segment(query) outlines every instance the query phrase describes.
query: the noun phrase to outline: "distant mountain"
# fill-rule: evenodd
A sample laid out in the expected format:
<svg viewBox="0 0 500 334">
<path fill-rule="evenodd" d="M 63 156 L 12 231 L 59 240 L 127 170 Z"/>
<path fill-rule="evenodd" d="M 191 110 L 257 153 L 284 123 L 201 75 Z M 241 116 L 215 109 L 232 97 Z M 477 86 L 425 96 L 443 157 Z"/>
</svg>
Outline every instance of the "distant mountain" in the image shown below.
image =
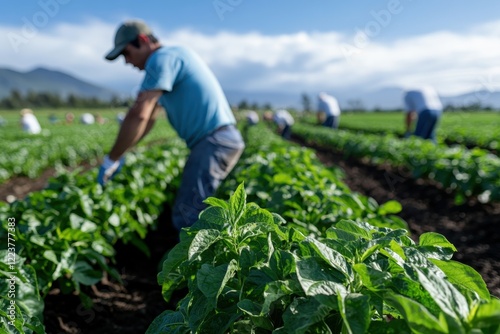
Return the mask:
<svg viewBox="0 0 500 334">
<path fill-rule="evenodd" d="M 123 97 L 125 93 L 98 86 L 85 81 L 63 72 L 40 67 L 27 72 L 20 72 L 6 68 L 0 68 L 0 98 L 7 97 L 14 88 L 24 94 L 30 91 L 37 92 L 49 92 L 58 94 L 63 97 L 73 94 L 80 97 L 95 98 L 102 100 L 109 100 L 116 96 Z M 366 91 L 353 89 L 328 91 L 338 99 L 341 109 L 348 109 L 361 106 L 367 110 L 381 109 L 383 110 L 403 108 L 403 89 L 399 87 L 389 87 L 376 90 Z M 288 92 L 266 91 L 246 91 L 224 90 L 231 105 L 237 105 L 243 101 L 252 104 L 256 103 L 260 106 L 268 103 L 274 108 L 294 108 L 302 111 L 302 94 L 306 93 L 311 99 L 312 107 L 316 107 L 318 92 Z M 444 107 L 450 105 L 456 107 L 469 106 L 475 104 L 500 109 L 500 92 L 483 90 L 454 96 L 441 96 Z"/>
<path fill-rule="evenodd" d="M 500 92 L 496 91 L 482 90 L 477 91 L 453 96 L 448 96 L 442 97 L 442 101 L 445 106 L 450 105 L 457 107 L 467 107 L 473 105 L 479 105 L 483 107 L 490 107 L 494 109 L 500 109 Z"/>
<path fill-rule="evenodd" d="M 98 86 L 84 81 L 68 74 L 59 71 L 51 70 L 44 68 L 37 68 L 27 72 L 20 72 L 6 68 L 0 68 L 0 98 L 8 96 L 12 90 L 17 90 L 24 94 L 28 92 L 48 92 L 58 94 L 64 98 L 71 94 L 81 97 L 91 98 L 93 97 L 102 100 L 109 100 L 115 96 L 122 95 L 109 89 Z"/>
</svg>

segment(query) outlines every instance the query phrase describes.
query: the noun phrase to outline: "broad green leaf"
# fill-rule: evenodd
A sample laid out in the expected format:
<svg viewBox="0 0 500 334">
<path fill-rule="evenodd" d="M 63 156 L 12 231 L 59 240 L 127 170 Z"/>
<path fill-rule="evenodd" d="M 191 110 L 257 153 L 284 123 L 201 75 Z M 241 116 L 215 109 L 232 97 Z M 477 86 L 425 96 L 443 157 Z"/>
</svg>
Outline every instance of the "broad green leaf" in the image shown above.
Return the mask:
<svg viewBox="0 0 500 334">
<path fill-rule="evenodd" d="M 270 312 L 272 304 L 277 301 L 286 296 L 291 296 L 294 292 L 291 286 L 291 281 L 274 281 L 276 282 L 271 282 L 267 285 L 263 294 L 264 296 L 264 303 L 262 306 L 261 315 L 266 315 Z"/>
<path fill-rule="evenodd" d="M 336 224 L 336 228 L 337 228 L 356 235 L 365 239 L 370 240 L 372 239 L 371 231 L 366 225 L 357 223 L 353 221 L 349 220 L 342 220 Z"/>
<path fill-rule="evenodd" d="M 53 250 L 45 250 L 43 253 L 43 257 L 57 265 L 59 262 L 55 253 Z"/>
<path fill-rule="evenodd" d="M 402 205 L 399 202 L 392 200 L 389 201 L 381 205 L 378 209 L 378 214 L 382 215 L 395 214 L 399 213 L 402 209 Z"/>
<path fill-rule="evenodd" d="M 115 227 L 119 227 L 120 225 L 120 219 L 118 214 L 114 213 L 108 218 L 108 220 L 109 224 Z"/>
<path fill-rule="evenodd" d="M 92 249 L 98 253 L 105 256 L 110 257 L 115 255 L 115 251 L 112 245 L 110 244 L 105 240 L 101 238 L 92 242 Z"/>
<path fill-rule="evenodd" d="M 218 313 L 213 313 L 208 316 L 203 322 L 199 328 L 198 333 L 225 334 L 229 328 L 233 323 L 236 320 L 240 317 L 240 314 L 236 313 L 216 312 Z"/>
<path fill-rule="evenodd" d="M 80 206 L 87 217 L 92 217 L 92 216 L 93 208 L 92 210 L 93 202 L 92 200 L 88 195 L 84 194 L 80 194 Z"/>
<path fill-rule="evenodd" d="M 445 248 L 449 248 L 456 252 L 457 250 L 454 245 L 449 242 L 443 235 L 433 232 L 426 232 L 428 233 L 423 233 L 419 238 L 419 246 L 432 246 Z"/>
<path fill-rule="evenodd" d="M 203 264 L 197 274 L 197 285 L 200 290 L 207 298 L 210 305 L 214 308 L 216 308 L 218 298 L 220 294 L 229 280 L 234 275 L 237 270 L 237 265 L 236 260 L 231 260 L 230 264 L 226 264 L 216 267 L 214 267 L 208 264 Z"/>
<path fill-rule="evenodd" d="M 385 297 L 387 303 L 398 310 L 402 314 L 403 318 L 411 329 L 412 333 L 431 334 L 449 334 L 447 325 L 440 320 L 429 313 L 429 311 L 415 300 L 390 292 L 388 292 Z"/>
<path fill-rule="evenodd" d="M 407 258 L 406 257 L 405 253 L 402 246 L 393 239 L 393 240 L 390 241 L 389 246 L 392 251 L 397 254 L 403 259 Z"/>
<path fill-rule="evenodd" d="M 486 304 L 480 304 L 471 322 L 474 328 L 486 328 L 491 327 L 494 331 L 491 333 L 498 333 L 500 329 L 500 300 L 496 298 L 492 298 L 490 302 Z"/>
<path fill-rule="evenodd" d="M 322 243 L 313 238 L 308 237 L 304 242 L 310 245 L 321 258 L 328 264 L 337 270 L 344 274 L 345 277 L 350 280 L 352 279 L 352 271 L 349 265 L 346 261 L 342 254 Z"/>
<path fill-rule="evenodd" d="M 37 277 L 35 269 L 30 265 L 23 265 L 19 269 L 21 276 L 26 280 L 16 282 L 16 304 L 30 317 L 35 317 L 39 319 L 43 319 L 44 302 L 40 295 Z"/>
<path fill-rule="evenodd" d="M 181 264 L 185 261 L 187 261 L 187 255 L 190 244 L 189 240 L 184 240 L 179 243 L 175 245 L 173 249 L 171 249 L 166 260 L 162 263 L 162 271 L 157 275 L 158 284 L 162 286 L 162 293 L 165 300 L 169 301 L 172 294 L 179 285 L 186 279 L 184 275 L 179 272 Z"/>
<path fill-rule="evenodd" d="M 289 184 L 289 185 L 293 184 L 293 179 L 289 173 L 278 173 L 273 176 L 272 182 L 277 185 L 280 184 Z"/>
<path fill-rule="evenodd" d="M 187 294 L 191 297 L 189 301 L 189 311 L 187 319 L 186 319 L 188 323 L 192 333 L 199 333 L 198 329 L 202 323 L 208 316 L 214 312 L 214 308 L 212 306 L 208 301 L 206 296 L 197 289 L 196 287 L 190 286 L 189 290 L 194 292 Z"/>
<path fill-rule="evenodd" d="M 359 235 L 343 230 L 339 229 L 335 227 L 331 227 L 327 229 L 326 233 L 326 237 L 329 239 L 338 240 L 342 242 L 351 242 L 355 241 L 359 239 Z"/>
<path fill-rule="evenodd" d="M 71 271 L 73 267 L 76 262 L 77 257 L 77 253 L 75 249 L 74 248 L 70 248 L 65 250 L 61 253 L 61 257 L 58 263 L 56 268 L 52 274 L 52 278 L 54 281 L 58 279 L 63 273 L 65 271 Z"/>
<path fill-rule="evenodd" d="M 168 333 L 177 334 L 189 334 L 190 332 L 189 328 L 184 324 L 184 317 L 181 312 L 177 311 L 167 310 L 158 315 L 154 320 L 147 329 L 146 334 L 164 334 Z"/>
<path fill-rule="evenodd" d="M 87 285 L 92 285 L 98 283 L 102 278 L 102 271 L 94 270 L 87 262 L 79 261 L 75 263 L 72 269 L 73 270 L 72 275 L 73 280 L 82 284 Z"/>
<path fill-rule="evenodd" d="M 209 197 L 203 201 L 205 204 L 216 207 L 219 207 L 225 210 L 229 210 L 229 204 L 225 201 L 215 197 Z"/>
<path fill-rule="evenodd" d="M 391 282 L 392 275 L 388 272 L 379 270 L 369 265 L 362 263 L 358 263 L 353 266 L 353 269 L 360 275 L 363 285 L 367 287 L 369 290 L 376 291 L 382 291 L 386 289 L 388 284 Z"/>
<path fill-rule="evenodd" d="M 448 280 L 452 283 L 456 285 L 461 286 L 465 288 L 475 292 L 483 299 L 487 301 L 491 300 L 490 294 L 486 285 L 480 274 L 471 267 L 459 262 L 453 261 L 442 261 L 434 259 L 430 259 L 430 261 L 440 268 L 446 275 Z"/>
<path fill-rule="evenodd" d="M 344 322 L 344 326 L 349 334 L 365 334 L 370 324 L 370 310 L 369 297 L 358 293 L 348 293 L 344 290 L 339 290 L 337 296 L 340 313 Z"/>
<path fill-rule="evenodd" d="M 319 302 L 311 298 L 295 298 L 283 315 L 284 329 L 284 333 L 295 334 L 318 333 L 331 333 L 324 321 L 331 312 L 330 308 L 320 304 Z M 320 326 L 321 330 L 320 332 L 317 326 L 315 330 L 316 325 Z"/>
<path fill-rule="evenodd" d="M 320 290 L 324 288 L 326 295 L 331 295 L 331 285 L 336 286 L 338 284 L 343 285 L 344 278 L 341 273 L 325 264 L 319 262 L 317 258 L 308 258 L 304 259 L 296 259 L 296 264 L 297 278 L 303 290 L 306 295 L 315 296 L 319 293 L 324 293 Z"/>
<path fill-rule="evenodd" d="M 414 268 L 418 275 L 418 280 L 434 299 L 434 300 L 440 307 L 443 312 L 459 323 L 468 317 L 469 313 L 468 304 L 465 298 L 454 286 L 443 278 L 439 276 L 431 270 L 422 266 L 421 268 Z"/>
<path fill-rule="evenodd" d="M 203 211 L 200 215 L 199 219 L 190 229 L 201 229 L 205 228 L 216 229 L 222 231 L 226 229 L 229 224 L 230 218 L 227 211 L 222 208 L 218 207 L 209 207 Z"/>
<path fill-rule="evenodd" d="M 360 262 L 363 262 L 371 256 L 382 247 L 382 245 L 377 243 L 365 250 L 361 257 Z"/>
<path fill-rule="evenodd" d="M 266 329 L 272 331 L 274 328 L 273 324 L 270 319 L 266 316 L 261 315 L 262 306 L 248 299 L 245 299 L 237 303 L 239 309 L 248 315 L 249 315 L 252 320 L 252 323 L 257 327 Z"/>
<path fill-rule="evenodd" d="M 293 254 L 287 251 L 275 250 L 272 255 L 269 264 L 270 269 L 274 272 L 274 275 L 280 280 L 287 279 L 290 274 L 294 272 L 296 267 L 295 260 Z"/>
<path fill-rule="evenodd" d="M 244 183 L 241 183 L 237 188 L 233 195 L 230 197 L 229 202 L 231 216 L 233 219 L 233 223 L 236 224 L 243 214 L 244 214 L 246 202 L 246 195 L 244 187 Z"/>
<path fill-rule="evenodd" d="M 192 241 L 188 251 L 188 261 L 192 261 L 213 245 L 220 237 L 220 232 L 217 230 L 209 229 L 201 230 L 197 233 Z"/>
<path fill-rule="evenodd" d="M 70 214 L 70 220 L 71 228 L 77 230 L 87 233 L 92 233 L 96 231 L 97 230 L 97 226 L 95 223 L 88 220 L 75 214 Z"/>
</svg>

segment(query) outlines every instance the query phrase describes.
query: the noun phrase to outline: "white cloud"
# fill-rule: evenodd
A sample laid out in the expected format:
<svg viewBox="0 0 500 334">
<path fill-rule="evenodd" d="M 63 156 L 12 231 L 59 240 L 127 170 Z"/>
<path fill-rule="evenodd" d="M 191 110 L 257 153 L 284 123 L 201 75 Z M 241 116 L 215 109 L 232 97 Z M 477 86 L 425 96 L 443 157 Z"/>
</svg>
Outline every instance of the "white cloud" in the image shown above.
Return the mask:
<svg viewBox="0 0 500 334">
<path fill-rule="evenodd" d="M 161 40 L 167 45 L 178 44 L 191 46 L 206 60 L 227 89 L 240 90 L 276 90 L 294 92 L 328 90 L 371 90 L 385 86 L 409 86 L 427 84 L 435 86 L 441 94 L 449 95 L 482 88 L 492 90 L 500 89 L 500 21 L 474 27 L 463 35 L 448 31 L 441 31 L 419 36 L 404 37 L 388 42 L 378 41 L 376 36 L 361 41 L 360 36 L 329 32 L 298 33 L 277 35 L 265 35 L 255 32 L 240 34 L 225 31 L 210 35 L 187 29 L 168 31 L 156 29 Z M 3 48 L 0 58 L 0 65 L 25 70 L 40 66 L 66 71 L 86 80 L 111 87 L 125 83 L 132 87 L 140 82 L 141 74 L 129 66 L 125 66 L 121 59 L 111 63 L 104 60 L 104 55 L 111 47 L 116 26 L 96 20 L 89 20 L 82 24 L 58 23 L 51 28 L 39 29 L 34 34 L 27 34 L 26 27 L 0 26 Z"/>
</svg>

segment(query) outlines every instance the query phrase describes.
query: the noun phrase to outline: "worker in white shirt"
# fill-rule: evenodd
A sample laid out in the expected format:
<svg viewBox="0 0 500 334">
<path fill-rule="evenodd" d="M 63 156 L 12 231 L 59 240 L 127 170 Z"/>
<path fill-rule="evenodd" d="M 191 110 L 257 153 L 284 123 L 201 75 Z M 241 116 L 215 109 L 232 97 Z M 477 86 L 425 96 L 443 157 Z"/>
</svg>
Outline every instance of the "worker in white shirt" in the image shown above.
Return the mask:
<svg viewBox="0 0 500 334">
<path fill-rule="evenodd" d="M 245 118 L 248 125 L 256 125 L 259 121 L 259 116 L 257 112 L 253 110 L 248 110 L 245 114 Z"/>
<path fill-rule="evenodd" d="M 95 123 L 95 116 L 90 113 L 83 113 L 80 119 L 81 123 L 86 125 L 90 125 Z"/>
<path fill-rule="evenodd" d="M 272 121 L 276 124 L 278 133 L 285 139 L 291 139 L 291 128 L 294 123 L 294 119 L 292 115 L 288 111 L 284 109 L 280 109 L 273 112 L 275 113 L 269 112 L 264 113 L 264 119 L 267 121 Z"/>
<path fill-rule="evenodd" d="M 41 131 L 41 127 L 38 121 L 38 120 L 31 109 L 25 108 L 20 111 L 21 118 L 20 123 L 22 128 L 26 133 L 35 134 L 39 134 Z"/>
<path fill-rule="evenodd" d="M 338 102 L 336 98 L 322 91 L 318 96 L 318 122 L 324 126 L 336 129 L 338 129 L 341 111 Z"/>
<path fill-rule="evenodd" d="M 404 96 L 405 108 L 406 115 L 405 120 L 406 131 L 405 138 L 412 133 L 413 124 L 417 119 L 417 123 L 413 135 L 420 137 L 424 139 L 429 139 L 435 142 L 436 140 L 436 128 L 440 118 L 441 118 L 443 107 L 440 99 L 436 91 L 432 87 L 426 87 L 407 91 Z"/>
</svg>

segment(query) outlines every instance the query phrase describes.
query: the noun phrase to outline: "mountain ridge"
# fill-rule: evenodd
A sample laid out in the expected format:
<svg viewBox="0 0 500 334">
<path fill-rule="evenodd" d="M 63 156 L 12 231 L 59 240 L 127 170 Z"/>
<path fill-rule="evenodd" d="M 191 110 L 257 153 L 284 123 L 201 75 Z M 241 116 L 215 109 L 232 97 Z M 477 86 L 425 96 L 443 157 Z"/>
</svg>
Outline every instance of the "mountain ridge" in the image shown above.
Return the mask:
<svg viewBox="0 0 500 334">
<path fill-rule="evenodd" d="M 39 67 L 23 72 L 6 67 L 0 67 L 0 98 L 7 97 L 13 89 L 24 95 L 30 92 L 46 92 L 58 94 L 59 96 L 66 97 L 71 94 L 79 97 L 94 98 L 105 101 L 118 97 L 125 97 L 127 93 L 90 83 L 62 71 Z M 340 90 L 326 91 L 338 99 L 341 109 L 361 108 L 367 110 L 391 110 L 403 108 L 403 97 L 404 89 L 399 87 L 386 87 L 377 90 L 367 91 Z M 302 94 L 307 94 L 310 99 L 312 109 L 316 107 L 316 97 L 318 92 L 305 92 L 301 93 L 293 92 L 267 91 L 244 91 L 225 89 L 225 93 L 230 104 L 237 105 L 244 100 L 250 105 L 256 103 L 261 106 L 268 103 L 275 108 L 294 108 L 302 111 Z M 472 105 L 479 105 L 496 109 L 500 109 L 500 91 L 481 90 L 452 96 L 440 96 L 444 106 L 464 107 Z"/>
<path fill-rule="evenodd" d="M 95 98 L 106 101 L 123 94 L 121 94 L 110 89 L 93 84 L 61 71 L 49 69 L 44 67 L 37 67 L 31 70 L 23 72 L 4 67 L 0 67 L 0 99 L 9 96 L 10 92 L 14 90 L 18 91 L 23 95 L 29 92 L 34 92 L 41 93 L 41 92 L 58 94 L 62 97 L 66 97 L 71 94 L 80 97 L 91 98 Z"/>
</svg>

